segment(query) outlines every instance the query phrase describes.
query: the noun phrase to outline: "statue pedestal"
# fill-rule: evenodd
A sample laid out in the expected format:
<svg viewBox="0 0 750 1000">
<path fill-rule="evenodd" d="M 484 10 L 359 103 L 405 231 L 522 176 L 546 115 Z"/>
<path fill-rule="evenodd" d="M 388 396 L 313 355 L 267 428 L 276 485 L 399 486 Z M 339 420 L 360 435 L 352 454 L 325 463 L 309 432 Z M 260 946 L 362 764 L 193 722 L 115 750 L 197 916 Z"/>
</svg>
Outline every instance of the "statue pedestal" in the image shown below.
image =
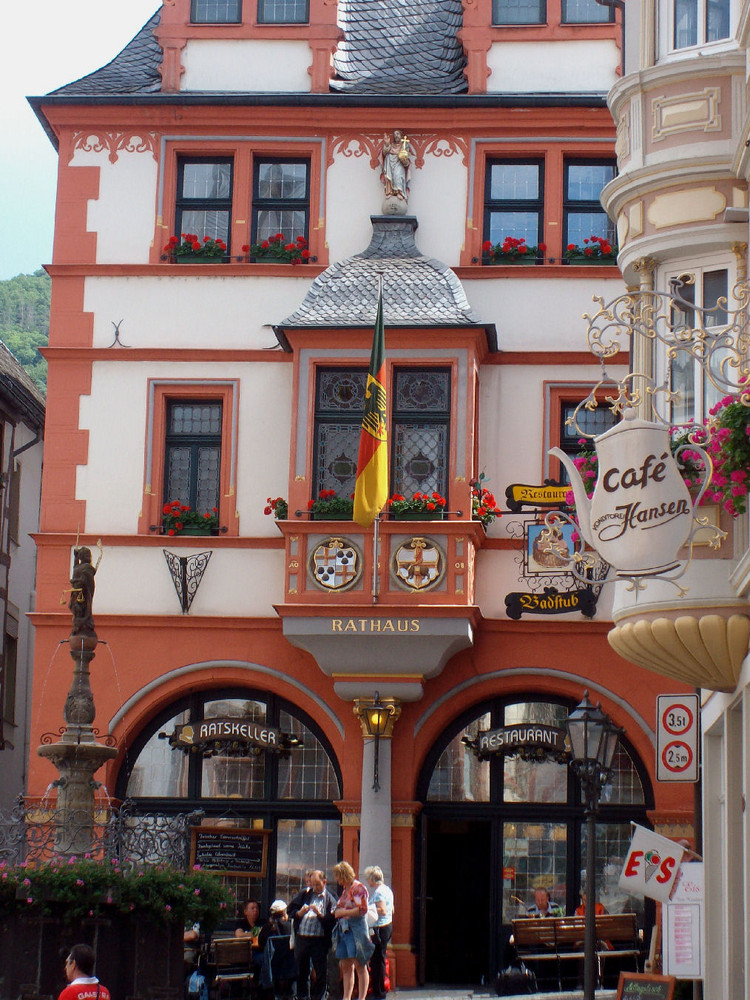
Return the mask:
<svg viewBox="0 0 750 1000">
<path fill-rule="evenodd" d="M 408 206 L 406 200 L 393 195 L 389 195 L 384 198 L 381 209 L 382 215 L 389 216 L 403 216 L 407 214 Z"/>
</svg>

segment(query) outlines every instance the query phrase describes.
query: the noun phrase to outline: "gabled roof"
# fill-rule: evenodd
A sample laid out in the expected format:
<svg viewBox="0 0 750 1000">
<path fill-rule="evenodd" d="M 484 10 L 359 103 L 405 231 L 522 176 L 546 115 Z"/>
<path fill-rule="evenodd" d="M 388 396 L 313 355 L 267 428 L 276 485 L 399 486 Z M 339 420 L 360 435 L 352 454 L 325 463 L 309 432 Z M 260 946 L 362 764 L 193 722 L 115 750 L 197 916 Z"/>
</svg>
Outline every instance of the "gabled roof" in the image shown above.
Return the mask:
<svg viewBox="0 0 750 1000">
<path fill-rule="evenodd" d="M 445 264 L 420 252 L 415 243 L 416 217 L 372 216 L 373 233 L 370 245 L 362 252 L 333 264 L 315 278 L 300 307 L 275 328 L 281 344 L 285 347 L 284 329 L 374 327 L 376 315 L 379 281 L 382 276 L 384 321 L 386 326 L 406 328 L 484 327 L 491 350 L 496 350 L 495 325 L 483 323 L 471 309 L 462 285 L 455 273 Z"/>
<path fill-rule="evenodd" d="M 330 85 L 332 89 L 358 94 L 452 94 L 465 92 L 468 84 L 463 74 L 465 57 L 457 35 L 463 20 L 461 0 L 338 0 L 338 21 L 346 36 L 339 44 L 334 57 L 335 78 Z"/>
<path fill-rule="evenodd" d="M 336 77 L 331 84 L 332 90 L 349 94 L 370 95 L 450 95 L 467 91 L 463 72 L 465 58 L 456 34 L 462 23 L 462 0 L 338 0 L 339 23 L 345 33 L 334 59 Z M 81 96 L 132 95 L 161 93 L 161 79 L 158 69 L 162 61 L 162 52 L 153 32 L 160 22 L 158 11 L 115 58 L 98 70 L 53 91 L 48 96 Z"/>
<path fill-rule="evenodd" d="M 5 344 L 0 339 L 0 400 L 19 413 L 27 424 L 37 430 L 44 428 L 45 417 L 45 399 L 38 387 Z"/>
<path fill-rule="evenodd" d="M 141 94 L 158 93 L 161 88 L 161 79 L 158 69 L 162 61 L 162 51 L 153 33 L 160 22 L 160 12 L 157 12 L 115 58 L 99 69 L 50 93 L 57 95 L 79 95 L 84 96 Z"/>
</svg>

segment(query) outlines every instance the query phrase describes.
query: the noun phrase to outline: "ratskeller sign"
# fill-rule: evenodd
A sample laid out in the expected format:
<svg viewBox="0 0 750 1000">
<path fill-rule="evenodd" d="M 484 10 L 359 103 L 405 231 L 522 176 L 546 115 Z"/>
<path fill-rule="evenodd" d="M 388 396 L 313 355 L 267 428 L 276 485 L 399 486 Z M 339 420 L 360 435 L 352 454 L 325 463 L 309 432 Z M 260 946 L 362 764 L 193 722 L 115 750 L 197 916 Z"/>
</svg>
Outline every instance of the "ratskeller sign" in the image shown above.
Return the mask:
<svg viewBox="0 0 750 1000">
<path fill-rule="evenodd" d="M 268 752 L 283 753 L 294 747 L 302 745 L 300 740 L 273 727 L 246 719 L 229 717 L 200 720 L 176 726 L 172 734 L 160 733 L 158 738 L 167 738 L 173 749 L 179 749 L 185 752 L 198 752 L 208 755 L 255 752 L 263 750 Z"/>
</svg>

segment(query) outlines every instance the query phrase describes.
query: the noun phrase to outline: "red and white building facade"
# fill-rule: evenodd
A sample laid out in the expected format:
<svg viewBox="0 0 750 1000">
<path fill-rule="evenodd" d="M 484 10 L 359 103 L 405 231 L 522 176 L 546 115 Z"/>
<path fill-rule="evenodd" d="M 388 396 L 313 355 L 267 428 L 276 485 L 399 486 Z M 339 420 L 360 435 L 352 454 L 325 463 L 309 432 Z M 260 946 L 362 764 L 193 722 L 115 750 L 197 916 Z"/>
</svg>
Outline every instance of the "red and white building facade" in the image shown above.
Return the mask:
<svg viewBox="0 0 750 1000">
<path fill-rule="evenodd" d="M 397 898 L 392 961 L 397 983 L 478 981 L 498 967 L 503 932 L 542 883 L 570 913 L 578 901 L 583 853 L 583 810 L 577 783 L 563 763 L 473 757 L 461 736 L 514 723 L 561 725 L 586 688 L 625 732 L 599 825 L 602 897 L 610 910 L 637 908 L 647 932 L 654 918 L 641 899 L 623 899 L 616 884 L 633 819 L 673 836 L 693 836 L 693 788 L 655 781 L 655 697 L 691 688 L 624 661 L 611 648 L 612 588 L 602 588 L 594 618 L 574 612 L 507 617 L 505 595 L 569 589 L 570 579 L 532 564 L 537 509 L 508 512 L 486 529 L 471 517 L 471 482 L 483 472 L 502 509 L 506 487 L 560 477 L 547 448 L 576 445 L 564 420 L 600 376 L 586 345 L 582 317 L 595 293 L 610 299 L 626 289 L 617 267 L 568 262 L 564 248 L 593 234 L 615 238 L 598 196 L 616 178 L 616 130 L 604 98 L 622 70 L 621 13 L 590 0 L 423 0 L 410 4 L 272 0 L 171 0 L 108 67 L 31 103 L 59 152 L 44 476 L 39 534 L 32 747 L 57 727 L 71 674 L 58 645 L 70 626 L 60 602 L 78 532 L 83 544 L 103 543 L 94 610 L 101 645 L 91 667 L 98 729 L 117 738 L 118 756 L 97 774 L 114 799 L 133 798 L 143 813 L 205 809 L 207 820 L 270 830 L 267 875 L 237 889 L 264 902 L 296 893 L 309 866 L 330 870 L 337 859 L 382 866 Z M 383 285 L 392 492 L 441 491 L 450 513 L 440 522 L 382 520 L 376 558 L 371 529 L 310 519 L 307 504 L 322 488 L 350 494 L 379 277 Z M 179 724 L 230 717 L 277 728 L 303 741 L 287 755 L 184 755 L 158 736 Z M 411 186 L 405 215 L 384 215 L 379 160 L 384 134 L 399 128 L 411 145 Z M 174 499 L 219 514 L 216 535 L 164 535 L 162 508 Z M 223 239 L 226 257 L 188 263 L 163 252 L 170 237 L 184 232 Z M 379 789 L 372 789 L 375 746 L 356 713 L 376 695 L 395 709 L 392 730 L 378 742 Z M 268 262 L 243 250 L 280 231 L 310 248 L 304 265 Z M 544 247 L 535 265 L 491 264 L 482 246 L 510 235 Z M 56 774 L 32 752 L 28 795 L 41 797 Z M 201 576 L 185 613 L 169 564 Z M 268 496 L 288 499 L 288 519 L 264 515 Z M 491 915 L 480 926 L 457 915 L 468 911 Z M 623 354 L 610 367 L 623 375 L 630 360 Z"/>
</svg>

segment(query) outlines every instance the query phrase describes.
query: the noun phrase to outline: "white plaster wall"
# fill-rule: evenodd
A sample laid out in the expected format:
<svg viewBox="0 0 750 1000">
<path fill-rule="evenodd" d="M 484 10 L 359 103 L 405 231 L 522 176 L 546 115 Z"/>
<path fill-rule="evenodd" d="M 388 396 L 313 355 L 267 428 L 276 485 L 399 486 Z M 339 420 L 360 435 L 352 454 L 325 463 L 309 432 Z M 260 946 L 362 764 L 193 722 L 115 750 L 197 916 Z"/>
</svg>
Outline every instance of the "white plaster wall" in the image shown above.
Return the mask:
<svg viewBox="0 0 750 1000">
<path fill-rule="evenodd" d="M 601 295 L 606 302 L 625 292 L 625 285 L 621 278 L 602 278 L 593 266 L 584 278 L 550 278 L 545 281 L 510 277 L 494 280 L 465 280 L 463 284 L 470 304 L 482 321 L 496 323 L 500 350 L 506 351 L 548 351 L 552 350 L 587 351 L 586 324 L 582 317 L 584 313 L 592 314 L 599 309 L 591 300 L 594 295 Z"/>
<path fill-rule="evenodd" d="M 141 509 L 146 441 L 147 378 L 192 379 L 239 379 L 238 446 L 236 500 L 241 534 L 278 536 L 274 520 L 262 513 L 268 495 L 285 495 L 288 483 L 292 364 L 275 363 L 221 364 L 155 364 L 151 362 L 110 364 L 97 362 L 93 364 L 91 394 L 80 400 L 80 427 L 89 430 L 89 463 L 78 467 L 76 497 L 86 500 L 86 531 L 93 533 L 135 533 Z M 272 415 L 267 400 L 274 400 Z"/>
<path fill-rule="evenodd" d="M 327 173 L 326 201 L 327 205 L 326 235 L 331 262 L 337 261 L 360 252 L 369 245 L 372 232 L 370 216 L 380 214 L 383 197 L 383 189 L 379 179 L 379 170 L 371 167 L 369 154 L 355 155 L 359 148 L 358 143 L 350 143 L 346 150 L 337 153 Z M 352 153 L 348 157 L 345 152 Z"/>
<path fill-rule="evenodd" d="M 157 164 L 151 152 L 119 152 L 114 163 L 109 160 L 109 151 L 89 152 L 77 150 L 72 161 L 72 166 L 94 166 L 100 169 L 98 199 L 88 200 L 87 231 L 97 233 L 97 263 L 147 264 L 154 231 Z"/>
<path fill-rule="evenodd" d="M 216 264 L 217 276 L 193 276 L 186 265 L 186 277 L 87 277 L 83 310 L 94 314 L 94 347 L 110 347 L 114 333 L 112 322 L 123 321 L 119 331 L 122 342 L 132 348 L 271 349 L 278 346 L 271 326 L 285 319 L 300 305 L 311 284 L 312 277 L 220 277 L 221 266 Z M 294 268 L 295 275 L 303 269 Z"/>
<path fill-rule="evenodd" d="M 461 154 L 452 152 L 446 143 L 441 141 L 437 147 L 442 155 L 427 154 L 422 169 L 412 168 L 408 214 L 416 216 L 419 222 L 416 239 L 419 249 L 428 256 L 433 256 L 451 266 L 458 265 L 465 232 L 464 224 L 467 188 L 466 168 Z M 372 231 L 369 216 L 381 214 L 384 192 L 379 177 L 379 167 L 372 168 L 368 154 L 356 155 L 360 147 L 353 141 L 342 151 L 338 151 L 327 176 L 327 238 L 332 262 L 360 252 L 369 245 Z"/>
<path fill-rule="evenodd" d="M 445 155 L 448 150 L 446 143 L 440 143 L 444 156 L 427 155 L 422 169 L 412 171 L 408 211 L 419 219 L 416 241 L 420 251 L 453 267 L 459 265 L 460 253 L 464 241 L 467 189 L 467 170 L 460 153 Z"/>
<path fill-rule="evenodd" d="M 487 82 L 488 92 L 526 93 L 532 90 L 537 93 L 556 92 L 606 93 L 616 82 L 621 55 L 613 39 L 568 41 L 563 44 L 555 41 L 504 42 L 492 44 L 488 53 L 487 61 L 491 74 Z"/>
<path fill-rule="evenodd" d="M 223 40 L 192 40 L 188 41 L 182 53 L 182 61 L 185 71 L 181 78 L 180 91 L 287 92 L 310 92 L 311 80 L 308 69 L 312 62 L 311 51 L 306 40 L 271 40 L 261 39 Z"/>
<path fill-rule="evenodd" d="M 256 550 L 215 548 L 190 611 L 191 617 L 218 616 L 276 617 L 273 606 L 284 601 L 284 571 L 285 559 L 283 550 Z M 162 550 L 162 546 L 150 547 L 112 547 L 106 550 L 96 577 L 96 614 L 146 615 L 181 614 L 180 605 Z M 179 556 L 204 551 L 199 537 L 194 548 L 180 547 L 173 549 Z M 164 539 L 164 548 L 169 549 L 168 539 Z"/>
</svg>

